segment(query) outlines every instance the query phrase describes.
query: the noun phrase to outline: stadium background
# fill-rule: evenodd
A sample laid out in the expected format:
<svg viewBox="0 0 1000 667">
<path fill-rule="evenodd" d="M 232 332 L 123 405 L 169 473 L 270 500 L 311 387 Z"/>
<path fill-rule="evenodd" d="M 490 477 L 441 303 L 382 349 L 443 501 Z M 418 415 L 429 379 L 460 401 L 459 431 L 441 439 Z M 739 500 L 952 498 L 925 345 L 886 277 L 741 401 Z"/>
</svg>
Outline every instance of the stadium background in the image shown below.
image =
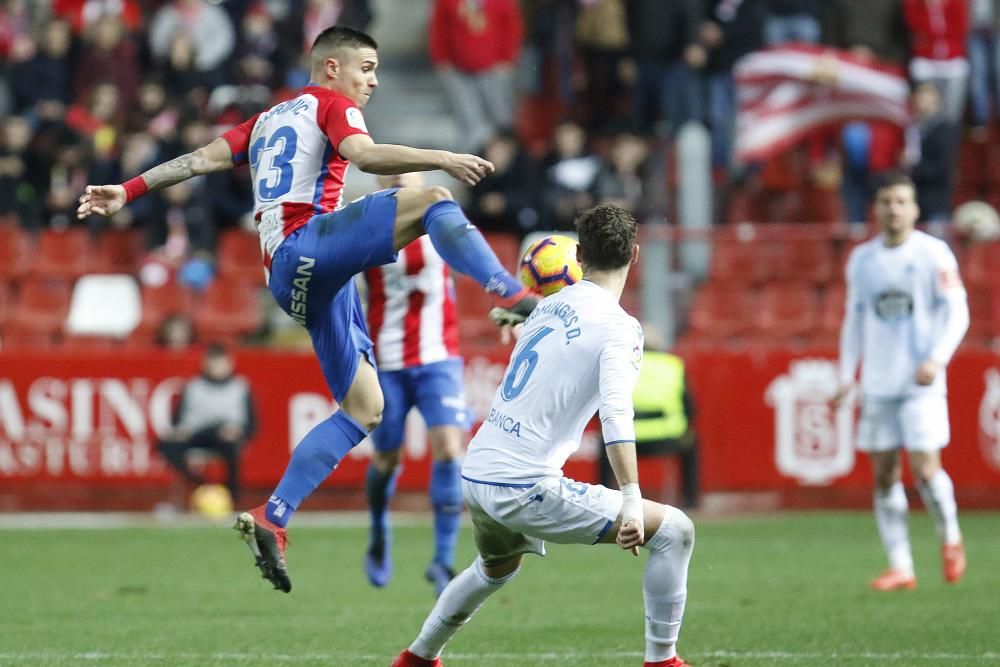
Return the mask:
<svg viewBox="0 0 1000 667">
<path fill-rule="evenodd" d="M 178 491 L 149 445 L 163 427 L 180 379 L 196 371 L 198 344 L 219 339 L 236 345 L 239 371 L 250 377 L 262 400 L 262 430 L 246 450 L 245 485 L 260 495 L 273 485 L 296 438 L 330 407 L 302 331 L 274 307 L 263 285 L 256 239 L 247 222 L 251 198 L 245 169 L 201 179 L 135 203 L 112 221 L 73 219 L 74 200 L 87 182 L 114 182 L 197 145 L 303 82 L 302 45 L 331 17 L 371 29 L 381 44 L 380 90 L 365 114 L 374 137 L 381 141 L 468 150 L 428 59 L 428 2 L 223 2 L 211 6 L 234 30 L 228 52 L 197 43 L 175 37 L 164 54 L 159 16 L 174 6 L 171 2 L 7 2 L 2 17 L 4 162 L 0 183 L 0 460 L 0 509 L 147 509 Z M 873 232 L 869 223 L 848 223 L 840 191 L 819 180 L 807 136 L 803 148 L 775 151 L 748 170 L 713 159 L 716 136 L 695 120 L 675 127 L 666 111 L 638 120 L 629 110 L 640 85 L 627 86 L 628 41 L 597 49 L 588 30 L 594 16 L 626 28 L 621 3 L 526 2 L 521 46 L 508 170 L 478 189 L 503 195 L 511 203 L 503 214 L 489 215 L 481 198 L 436 173 L 431 178 L 455 188 L 507 267 L 516 266 L 521 237 L 546 228 L 565 228 L 574 211 L 593 201 L 616 201 L 630 207 L 642 222 L 643 261 L 631 277 L 622 302 L 685 357 L 698 403 L 706 508 L 867 505 L 867 473 L 850 452 L 850 415 L 833 413 L 826 403 L 835 348 L 843 299 L 841 270 L 850 247 Z M 955 439 L 945 458 L 964 506 L 1000 504 L 1000 399 L 992 345 L 1000 330 L 1000 301 L 994 287 L 999 245 L 959 234 L 939 222 L 929 229 L 953 242 L 969 289 L 973 326 L 950 372 Z M 458 299 L 468 395 L 481 419 L 507 356 L 484 315 L 490 302 L 470 280 L 458 278 Z M 136 327 L 113 336 L 94 334 L 69 314 L 75 280 L 91 274 L 132 274 L 142 288 Z M 953 202 L 995 198 L 992 128 L 964 127 L 958 141 Z M 358 507 L 364 448 L 309 503 L 325 508 Z M 179 314 L 193 322 L 195 338 L 190 349 L 165 349 L 157 334 L 165 318 Z M 599 448 L 591 438 L 570 465 L 569 475 L 593 480 Z M 656 487 L 671 487 L 676 474 L 671 462 L 643 464 Z M 590 187 L 568 187 L 559 169 L 580 165 L 594 177 Z M 418 491 L 427 481 L 427 465 L 407 465 L 401 488 Z M 410 463 L 422 463 L 427 454 L 418 422 L 406 446 Z M 374 189 L 371 177 L 351 169 L 347 197 Z M 849 168 L 848 149 L 834 145 L 821 166 Z M 90 317 L 120 319 L 128 304 L 98 297 L 111 310 Z M 737 54 L 762 46 L 761 37 L 743 31 Z M 578 154 L 565 152 L 576 136 L 585 138 Z M 619 68 L 609 75 L 598 54 Z"/>
</svg>

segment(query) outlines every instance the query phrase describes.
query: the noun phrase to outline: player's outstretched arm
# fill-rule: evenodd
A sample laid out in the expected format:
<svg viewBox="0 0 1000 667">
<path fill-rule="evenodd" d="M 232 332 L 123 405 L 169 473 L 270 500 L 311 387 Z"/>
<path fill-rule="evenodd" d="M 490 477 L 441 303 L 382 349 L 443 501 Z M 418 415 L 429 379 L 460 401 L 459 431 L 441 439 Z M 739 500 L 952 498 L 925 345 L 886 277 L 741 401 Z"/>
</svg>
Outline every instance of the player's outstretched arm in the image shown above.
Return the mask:
<svg viewBox="0 0 1000 667">
<path fill-rule="evenodd" d="M 207 145 L 156 166 L 124 184 L 118 185 L 88 185 L 79 200 L 77 217 L 82 219 L 92 214 L 107 216 L 113 215 L 130 201 L 151 191 L 168 187 L 196 176 L 225 170 L 233 167 L 234 163 L 229 144 L 220 137 Z"/>
<path fill-rule="evenodd" d="M 475 155 L 454 153 L 447 151 L 415 148 L 391 144 L 377 144 L 366 134 L 354 134 L 343 139 L 338 148 L 339 153 L 363 171 L 378 175 L 392 175 L 415 171 L 443 170 L 457 180 L 467 185 L 473 186 L 494 170 L 494 164 Z"/>
</svg>

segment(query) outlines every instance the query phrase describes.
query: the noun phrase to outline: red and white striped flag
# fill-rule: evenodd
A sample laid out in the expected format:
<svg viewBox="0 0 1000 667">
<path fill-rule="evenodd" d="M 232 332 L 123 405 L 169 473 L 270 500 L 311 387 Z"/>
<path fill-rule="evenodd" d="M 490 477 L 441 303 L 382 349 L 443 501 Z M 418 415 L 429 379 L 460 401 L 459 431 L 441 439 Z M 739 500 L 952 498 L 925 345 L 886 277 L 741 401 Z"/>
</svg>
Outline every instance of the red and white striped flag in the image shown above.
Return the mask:
<svg viewBox="0 0 1000 667">
<path fill-rule="evenodd" d="M 910 121 L 909 90 L 903 69 L 877 61 L 864 61 L 845 51 L 812 45 L 794 44 L 762 50 L 744 56 L 734 66 L 737 99 L 736 160 L 742 162 L 762 160 L 788 149 L 810 135 L 840 124 L 856 120 L 885 120 L 906 128 Z"/>
</svg>

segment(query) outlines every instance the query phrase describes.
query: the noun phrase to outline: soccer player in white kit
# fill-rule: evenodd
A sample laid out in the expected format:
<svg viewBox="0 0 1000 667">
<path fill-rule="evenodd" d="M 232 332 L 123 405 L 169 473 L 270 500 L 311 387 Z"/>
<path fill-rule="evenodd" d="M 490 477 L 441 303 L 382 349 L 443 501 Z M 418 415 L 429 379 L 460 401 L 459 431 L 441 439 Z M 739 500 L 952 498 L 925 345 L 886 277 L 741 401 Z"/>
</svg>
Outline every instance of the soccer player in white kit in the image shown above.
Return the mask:
<svg viewBox="0 0 1000 667">
<path fill-rule="evenodd" d="M 619 300 L 629 269 L 638 255 L 635 219 L 620 207 L 601 204 L 578 217 L 579 254 L 584 270 L 584 279 L 543 300 L 526 321 L 486 420 L 471 441 L 462 469 L 463 496 L 471 516 L 479 557 L 445 588 L 415 641 L 393 663 L 393 667 L 439 666 L 442 647 L 487 599 L 515 576 L 525 553 L 545 554 L 544 541 L 571 544 L 615 543 L 636 555 L 641 545 L 650 551 L 644 577 L 646 667 L 685 667 L 675 649 L 686 600 L 687 573 L 694 542 L 694 525 L 682 511 L 640 497 L 634 441 L 632 395 L 642 355 L 642 333 L 638 322 L 620 307 Z M 585 425 L 598 408 L 608 455 L 621 491 L 564 478 L 561 468 L 568 457 L 578 448 Z"/>
<path fill-rule="evenodd" d="M 871 582 L 872 589 L 883 591 L 915 588 L 916 581 L 907 524 L 908 502 L 901 479 L 900 448 L 905 446 L 920 495 L 933 519 L 942 545 L 943 577 L 952 584 L 962 577 L 966 564 L 952 481 L 941 465 L 940 451 L 950 440 L 946 395 L 945 368 L 968 328 L 969 312 L 955 257 L 944 242 L 913 228 L 919 215 L 913 182 L 902 174 L 887 177 L 876 193 L 874 212 L 881 234 L 853 249 L 846 267 L 847 295 L 840 345 L 840 387 L 835 401 L 843 401 L 854 382 L 858 362 L 862 362 L 861 383 L 862 405 L 857 448 L 868 453 L 875 477 L 874 508 L 878 529 L 889 560 L 889 569 Z"/>
</svg>

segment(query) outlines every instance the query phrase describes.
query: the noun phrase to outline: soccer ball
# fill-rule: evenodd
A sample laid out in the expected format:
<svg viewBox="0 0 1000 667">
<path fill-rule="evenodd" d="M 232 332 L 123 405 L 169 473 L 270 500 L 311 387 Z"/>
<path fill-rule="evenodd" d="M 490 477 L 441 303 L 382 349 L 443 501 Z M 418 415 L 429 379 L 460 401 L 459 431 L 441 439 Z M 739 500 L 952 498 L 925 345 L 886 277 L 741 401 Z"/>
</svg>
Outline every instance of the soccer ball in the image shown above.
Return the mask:
<svg viewBox="0 0 1000 667">
<path fill-rule="evenodd" d="M 192 508 L 204 517 L 215 519 L 226 517 L 233 512 L 233 504 L 231 496 L 226 487 L 218 484 L 204 484 L 195 489 L 190 500 Z"/>
<path fill-rule="evenodd" d="M 564 287 L 575 283 L 582 278 L 583 270 L 576 258 L 577 248 L 577 241 L 564 235 L 548 235 L 534 242 L 525 252 L 520 262 L 520 281 L 527 287 L 545 296 L 554 294 Z"/>
</svg>

